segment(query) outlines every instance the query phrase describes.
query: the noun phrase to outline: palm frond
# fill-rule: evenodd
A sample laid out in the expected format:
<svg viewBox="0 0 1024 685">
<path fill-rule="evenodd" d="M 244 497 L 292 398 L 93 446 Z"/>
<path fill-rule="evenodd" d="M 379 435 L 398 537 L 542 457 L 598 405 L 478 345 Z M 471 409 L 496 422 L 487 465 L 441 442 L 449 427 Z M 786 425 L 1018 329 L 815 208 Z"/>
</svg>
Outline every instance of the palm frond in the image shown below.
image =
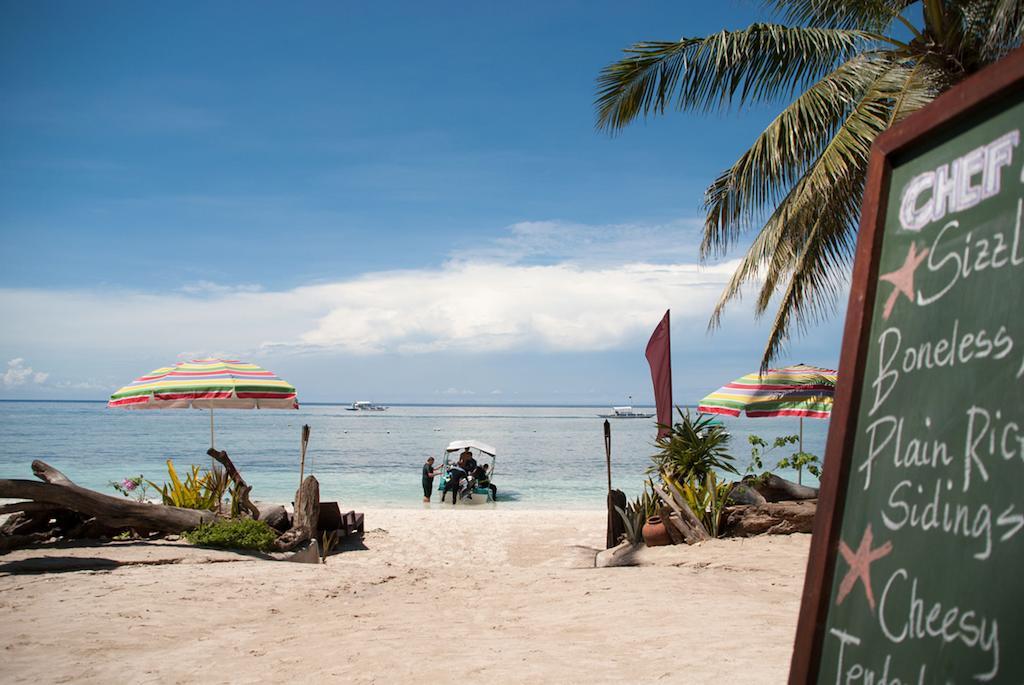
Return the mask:
<svg viewBox="0 0 1024 685">
<path fill-rule="evenodd" d="M 811 86 L 779 114 L 755 140 L 749 149 L 727 170 L 714 181 L 705 194 L 706 217 L 701 251 L 703 258 L 723 254 L 751 225 L 752 221 L 766 208 L 777 206 L 830 142 L 859 98 L 881 74 L 891 67 L 894 58 L 885 53 L 860 55 L 840 65 Z"/>
<path fill-rule="evenodd" d="M 901 119 L 933 99 L 937 91 L 930 81 L 927 68 L 906 66 L 900 61 L 879 61 L 872 73 L 876 76 L 854 102 L 852 109 L 814 162 L 780 202 L 755 239 L 720 298 L 709 323 L 710 328 L 718 327 L 726 304 L 739 295 L 746 284 L 757 279 L 763 279 L 755 310 L 760 315 L 767 310 L 781 283 L 789 281 L 770 333 L 763 364 L 765 368 L 787 338 L 794 324 L 801 328 L 832 313 L 840 295 L 854 245 L 859 206 L 870 148 L 875 138 L 895 120 Z"/>
<path fill-rule="evenodd" d="M 822 161 L 835 154 L 845 159 L 860 159 L 859 166 L 847 167 L 843 175 L 829 174 L 829 163 L 822 164 L 822 177 L 814 180 L 818 165 L 808 173 L 806 180 L 811 190 L 796 200 L 794 223 L 804 230 L 786 232 L 765 269 L 766 277 L 757 301 L 757 313 L 765 313 L 782 280 L 788 280 L 771 327 L 762 360 L 762 369 L 767 369 L 770 362 L 781 350 L 794 325 L 801 330 L 833 313 L 845 282 L 854 247 L 867 161 L 871 143 L 887 127 L 933 100 L 938 92 L 926 65 L 906 66 L 897 63 L 880 76 L 864 96 L 846 123 L 835 135 L 835 143 L 823 152 Z"/>
<path fill-rule="evenodd" d="M 764 4 L 778 11 L 784 19 L 791 23 L 821 27 L 842 28 L 857 28 L 881 32 L 895 21 L 899 21 L 903 11 L 917 0 L 767 0 Z"/>
<path fill-rule="evenodd" d="M 778 299 L 763 362 L 766 366 L 792 333 L 831 313 L 843 289 L 853 249 L 870 147 L 881 132 L 934 99 L 937 94 L 1024 44 L 1024 0 L 762 0 L 792 26 L 758 23 L 746 29 L 669 42 L 640 42 L 625 51 L 623 59 L 604 68 L 598 77 L 597 128 L 615 132 L 642 115 L 661 114 L 670 109 L 709 111 L 785 97 L 793 99 L 734 165 L 717 177 L 705 193 L 706 220 L 701 257 L 723 254 L 767 215 L 717 304 L 708 328 L 716 328 L 727 303 L 741 296 L 744 288 L 759 281 L 755 310 L 760 317 Z M 908 44 L 886 34 L 898 23 L 914 36 Z"/>
<path fill-rule="evenodd" d="M 613 131 L 621 129 L 640 115 L 660 114 L 673 105 L 680 109 L 707 111 L 788 96 L 807 83 L 816 79 L 878 38 L 868 32 L 850 29 L 797 28 L 771 24 L 755 24 L 743 30 L 720 32 L 704 38 L 686 38 L 671 42 L 641 42 L 627 49 L 624 58 L 604 68 L 597 79 L 598 95 L 596 102 L 598 128 Z"/>
<path fill-rule="evenodd" d="M 990 63 L 1003 57 L 1012 50 L 1021 46 L 1024 35 L 1024 3 L 1019 0 L 987 0 L 982 2 L 968 3 L 969 7 L 974 10 L 977 16 L 977 25 L 981 39 L 978 46 L 978 52 L 983 63 Z"/>
</svg>

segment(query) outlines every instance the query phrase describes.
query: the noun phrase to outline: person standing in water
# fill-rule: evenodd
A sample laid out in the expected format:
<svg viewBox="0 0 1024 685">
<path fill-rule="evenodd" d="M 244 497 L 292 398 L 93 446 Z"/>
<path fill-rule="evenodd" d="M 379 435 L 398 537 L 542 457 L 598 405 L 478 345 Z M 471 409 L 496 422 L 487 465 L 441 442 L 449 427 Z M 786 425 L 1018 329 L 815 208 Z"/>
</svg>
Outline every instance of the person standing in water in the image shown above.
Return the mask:
<svg viewBox="0 0 1024 685">
<path fill-rule="evenodd" d="M 422 471 L 422 484 L 424 497 L 423 502 L 430 502 L 434 478 L 437 474 L 433 467 L 434 463 L 434 457 L 429 456 L 423 466 Z"/>
</svg>

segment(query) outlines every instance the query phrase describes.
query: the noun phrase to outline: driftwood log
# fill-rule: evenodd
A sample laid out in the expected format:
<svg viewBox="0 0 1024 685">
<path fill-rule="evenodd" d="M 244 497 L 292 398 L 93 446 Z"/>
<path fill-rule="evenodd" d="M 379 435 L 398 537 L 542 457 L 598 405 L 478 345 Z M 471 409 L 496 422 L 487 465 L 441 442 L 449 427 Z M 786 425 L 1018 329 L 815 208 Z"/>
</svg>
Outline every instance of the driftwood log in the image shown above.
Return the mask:
<svg viewBox="0 0 1024 685">
<path fill-rule="evenodd" d="M 659 509 L 659 516 L 664 523 L 668 535 L 673 545 L 682 544 L 686 541 L 681 532 L 680 527 L 677 522 L 672 520 L 678 516 L 672 512 L 668 507 L 663 504 Z"/>
<path fill-rule="evenodd" d="M 226 451 L 219 451 L 212 447 L 206 453 L 224 467 L 227 476 L 236 485 L 237 491 L 237 496 L 240 501 L 242 509 L 255 519 L 260 519 L 260 511 L 249 498 L 253 486 L 248 485 L 229 457 Z"/>
<path fill-rule="evenodd" d="M 215 517 L 213 512 L 136 502 L 123 498 L 106 495 L 78 486 L 58 470 L 40 460 L 32 461 L 32 471 L 43 482 L 15 479 L 0 479 L 0 498 L 31 500 L 31 506 L 19 510 L 37 513 L 40 517 L 47 516 L 47 521 L 52 515 L 44 512 L 42 505 L 71 511 L 96 520 L 98 524 L 110 529 L 130 528 L 167 533 L 180 533 L 194 528 L 204 522 L 212 521 Z M 8 505 L 8 512 L 22 505 Z"/>
<path fill-rule="evenodd" d="M 763 534 L 779 534 L 808 533 L 812 532 L 817 500 L 800 500 L 765 504 L 760 506 L 748 505 L 726 506 L 724 514 L 723 529 L 725 537 L 747 537 Z"/>
<path fill-rule="evenodd" d="M 667 506 L 676 513 L 678 517 L 671 517 L 666 521 L 666 525 L 675 525 L 687 544 L 693 544 L 712 538 L 700 521 L 685 502 L 667 492 L 659 485 L 651 483 L 655 492 Z"/>
<path fill-rule="evenodd" d="M 313 476 L 307 476 L 302 482 L 295 495 L 295 510 L 291 528 L 276 539 L 272 545 L 273 550 L 281 552 L 290 551 L 296 548 L 308 540 L 317 540 L 317 527 L 319 516 L 319 485 L 317 479 Z"/>
<path fill-rule="evenodd" d="M 259 512 L 257 519 L 266 523 L 276 530 L 280 533 L 287 531 L 291 526 L 291 520 L 284 506 L 277 504 L 262 502 L 255 502 L 254 504 Z"/>
<path fill-rule="evenodd" d="M 742 504 L 757 505 L 762 505 L 767 503 L 767 499 L 756 489 L 753 480 L 746 478 L 740 482 L 735 483 L 729 494 L 728 501 L 733 504 L 744 505 Z"/>
<path fill-rule="evenodd" d="M 817 499 L 819 489 L 797 484 L 769 472 L 759 477 L 748 477 L 743 479 L 742 484 L 751 486 L 769 502 Z"/>
</svg>

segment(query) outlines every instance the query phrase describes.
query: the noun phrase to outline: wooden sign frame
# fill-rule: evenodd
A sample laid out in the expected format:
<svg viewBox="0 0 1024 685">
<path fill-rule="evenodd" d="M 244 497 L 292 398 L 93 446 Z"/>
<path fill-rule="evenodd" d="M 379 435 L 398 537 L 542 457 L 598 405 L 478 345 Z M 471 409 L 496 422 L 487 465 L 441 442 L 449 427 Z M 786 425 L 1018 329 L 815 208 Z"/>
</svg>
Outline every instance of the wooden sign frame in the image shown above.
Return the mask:
<svg viewBox="0 0 1024 685">
<path fill-rule="evenodd" d="M 1024 88 L 1024 48 L 1019 48 L 1005 58 L 970 77 L 940 96 L 933 102 L 879 136 L 873 144 L 866 183 L 845 325 L 834 407 L 829 429 L 823 475 L 806 573 L 789 679 L 791 685 L 817 682 L 826 620 L 828 614 L 840 532 L 842 525 L 855 435 L 875 301 L 884 225 L 894 158 L 911 150 L 929 137 L 949 130 L 984 106 L 991 105 Z"/>
</svg>

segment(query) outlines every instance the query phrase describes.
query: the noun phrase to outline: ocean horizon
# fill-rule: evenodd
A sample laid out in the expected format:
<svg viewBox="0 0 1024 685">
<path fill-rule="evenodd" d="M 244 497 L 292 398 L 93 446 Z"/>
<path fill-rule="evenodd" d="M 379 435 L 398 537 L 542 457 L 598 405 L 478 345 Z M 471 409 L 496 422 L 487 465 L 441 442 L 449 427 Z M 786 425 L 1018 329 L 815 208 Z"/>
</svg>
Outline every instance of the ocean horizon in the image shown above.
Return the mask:
<svg viewBox="0 0 1024 685">
<path fill-rule="evenodd" d="M 351 412 L 343 409 L 350 403 L 306 403 L 297 410 L 216 410 L 214 415 L 216 448 L 226 450 L 250 485 L 256 500 L 290 503 L 298 484 L 301 425 L 312 426 L 304 473 L 318 476 L 322 498 L 355 507 L 421 507 L 420 467 L 429 454 L 440 461 L 448 441 L 474 438 L 496 447 L 495 481 L 500 493 L 496 507 L 604 509 L 607 484 L 602 419 L 596 414 L 608 410 L 607 405 L 391 404 L 386 412 Z M 4 400 L 0 404 L 0 478 L 31 478 L 30 461 L 41 458 L 82 486 L 115 495 L 109 482 L 140 475 L 161 485 L 167 478 L 166 459 L 171 459 L 180 474 L 192 464 L 208 467 L 209 419 L 206 410 L 125 411 L 107 408 L 103 400 Z M 643 488 L 657 430 L 654 419 L 612 419 L 612 485 L 634 498 Z M 749 463 L 748 435 L 756 434 L 768 439 L 798 432 L 799 421 L 791 418 L 753 419 L 718 416 L 732 436 L 730 450 L 741 474 Z M 805 450 L 823 456 L 828 421 L 804 421 Z M 804 483 L 816 484 L 816 480 L 804 472 Z M 795 481 L 795 472 L 777 472 Z M 780 452 L 770 462 L 787 455 Z"/>
</svg>

